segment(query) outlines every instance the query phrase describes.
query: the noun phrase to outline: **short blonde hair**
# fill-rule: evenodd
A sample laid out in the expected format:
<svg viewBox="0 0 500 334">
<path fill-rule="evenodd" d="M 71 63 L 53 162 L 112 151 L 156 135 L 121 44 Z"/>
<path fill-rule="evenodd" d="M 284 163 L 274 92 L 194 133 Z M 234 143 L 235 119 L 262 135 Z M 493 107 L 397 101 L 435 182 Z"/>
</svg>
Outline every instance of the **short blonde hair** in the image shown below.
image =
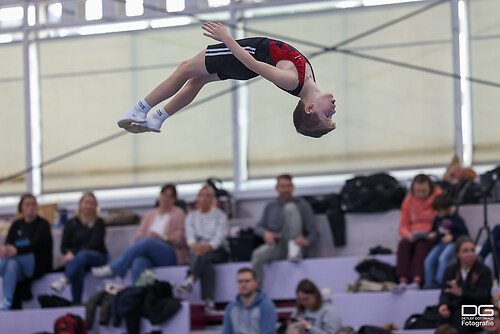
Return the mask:
<svg viewBox="0 0 500 334">
<path fill-rule="evenodd" d="M 316 113 L 312 113 L 308 114 L 305 110 L 305 103 L 300 99 L 293 113 L 293 122 L 297 132 L 303 135 L 315 138 L 319 138 L 324 135 L 330 132 L 336 128 L 336 125 L 333 121 L 330 126 L 325 126 L 321 121 Z"/>
</svg>

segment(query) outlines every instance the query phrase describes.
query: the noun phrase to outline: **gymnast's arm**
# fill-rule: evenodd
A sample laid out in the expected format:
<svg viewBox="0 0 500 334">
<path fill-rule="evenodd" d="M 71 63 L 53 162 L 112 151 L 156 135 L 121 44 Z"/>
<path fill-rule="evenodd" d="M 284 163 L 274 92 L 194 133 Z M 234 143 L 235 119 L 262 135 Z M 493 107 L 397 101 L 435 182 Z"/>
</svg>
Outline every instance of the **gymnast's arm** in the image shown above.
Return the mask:
<svg viewBox="0 0 500 334">
<path fill-rule="evenodd" d="M 228 47 L 235 57 L 243 63 L 246 67 L 282 88 L 290 90 L 296 88 L 298 83 L 298 79 L 296 74 L 293 71 L 283 70 L 269 64 L 259 61 L 254 58 L 239 45 L 232 37 L 224 26 L 220 23 L 205 22 L 202 28 L 208 32 L 203 35 L 224 43 Z"/>
</svg>

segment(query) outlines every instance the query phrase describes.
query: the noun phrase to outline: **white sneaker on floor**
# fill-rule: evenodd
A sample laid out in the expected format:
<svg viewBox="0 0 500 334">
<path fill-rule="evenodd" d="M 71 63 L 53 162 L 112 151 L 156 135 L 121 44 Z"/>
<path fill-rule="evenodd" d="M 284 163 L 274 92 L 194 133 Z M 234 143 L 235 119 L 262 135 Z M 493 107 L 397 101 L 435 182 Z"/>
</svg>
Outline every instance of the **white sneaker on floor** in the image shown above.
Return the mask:
<svg viewBox="0 0 500 334">
<path fill-rule="evenodd" d="M 67 283 L 66 278 L 64 277 L 62 277 L 60 278 L 52 283 L 51 283 L 50 287 L 56 292 L 60 294 L 65 290 Z"/>
<path fill-rule="evenodd" d="M 115 276 L 110 266 L 109 265 L 105 265 L 103 266 L 90 268 L 93 275 L 97 278 L 102 279 L 107 278 L 111 278 Z"/>
<path fill-rule="evenodd" d="M 289 242 L 288 240 L 288 254 L 287 259 L 292 262 L 300 262 L 303 258 L 300 246 L 296 245 L 294 240 L 290 240 Z"/>
<path fill-rule="evenodd" d="M 176 285 L 176 290 L 181 293 L 191 293 L 193 288 L 193 282 L 188 277 L 183 283 L 177 286 Z"/>
<path fill-rule="evenodd" d="M 130 127 L 127 131 L 135 133 L 147 132 L 151 132 L 160 133 L 161 131 L 160 129 L 162 125 L 162 121 L 159 120 L 153 117 L 148 115 L 145 121 L 146 122 L 135 122 L 131 123 Z M 136 131 L 138 132 L 133 132 Z"/>
<path fill-rule="evenodd" d="M 205 302 L 205 312 L 207 313 L 211 313 L 215 312 L 216 308 L 215 307 L 215 303 L 214 301 L 210 299 L 206 299 Z"/>
</svg>

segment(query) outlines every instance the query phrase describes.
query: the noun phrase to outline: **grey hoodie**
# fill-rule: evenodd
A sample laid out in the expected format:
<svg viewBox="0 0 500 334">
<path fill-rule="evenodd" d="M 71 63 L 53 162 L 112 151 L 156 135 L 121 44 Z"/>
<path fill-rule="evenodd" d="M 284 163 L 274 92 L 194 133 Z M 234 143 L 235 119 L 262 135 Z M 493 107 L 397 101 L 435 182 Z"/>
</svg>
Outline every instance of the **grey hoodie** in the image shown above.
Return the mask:
<svg viewBox="0 0 500 334">
<path fill-rule="evenodd" d="M 236 298 L 236 300 L 228 305 L 225 311 L 222 334 L 274 334 L 277 320 L 277 313 L 273 302 L 261 291 L 257 290 L 257 294 L 251 304 L 247 307 L 243 306 L 239 294 Z"/>
<path fill-rule="evenodd" d="M 307 310 L 303 313 L 295 315 L 295 317 L 302 318 L 309 322 L 312 326 L 308 333 L 315 334 L 335 334 L 341 326 L 341 318 L 337 310 L 333 306 L 329 304 L 324 302 L 321 307 L 317 310 Z"/>
</svg>

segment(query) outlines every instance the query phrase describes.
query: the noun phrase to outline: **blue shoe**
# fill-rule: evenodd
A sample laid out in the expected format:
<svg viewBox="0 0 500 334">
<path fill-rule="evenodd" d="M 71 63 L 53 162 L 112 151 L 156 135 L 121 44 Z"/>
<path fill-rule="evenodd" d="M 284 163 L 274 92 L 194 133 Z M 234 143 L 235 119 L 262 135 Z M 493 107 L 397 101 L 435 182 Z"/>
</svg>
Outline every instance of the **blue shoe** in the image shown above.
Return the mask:
<svg viewBox="0 0 500 334">
<path fill-rule="evenodd" d="M 12 301 L 4 297 L 0 300 L 0 311 L 7 311 L 12 309 Z"/>
</svg>

